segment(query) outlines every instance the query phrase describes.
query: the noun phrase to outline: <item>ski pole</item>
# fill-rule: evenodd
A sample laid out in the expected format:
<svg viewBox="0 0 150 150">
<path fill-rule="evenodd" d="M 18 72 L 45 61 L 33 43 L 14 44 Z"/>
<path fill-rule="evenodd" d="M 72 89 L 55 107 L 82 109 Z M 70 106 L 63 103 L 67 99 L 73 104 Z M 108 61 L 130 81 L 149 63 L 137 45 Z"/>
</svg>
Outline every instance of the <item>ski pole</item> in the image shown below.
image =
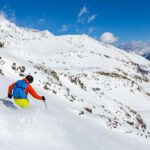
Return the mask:
<svg viewBox="0 0 150 150">
<path fill-rule="evenodd" d="M 43 101 L 45 105 L 46 109 L 48 109 L 47 105 L 46 104 L 45 100 L 43 100 Z"/>
</svg>

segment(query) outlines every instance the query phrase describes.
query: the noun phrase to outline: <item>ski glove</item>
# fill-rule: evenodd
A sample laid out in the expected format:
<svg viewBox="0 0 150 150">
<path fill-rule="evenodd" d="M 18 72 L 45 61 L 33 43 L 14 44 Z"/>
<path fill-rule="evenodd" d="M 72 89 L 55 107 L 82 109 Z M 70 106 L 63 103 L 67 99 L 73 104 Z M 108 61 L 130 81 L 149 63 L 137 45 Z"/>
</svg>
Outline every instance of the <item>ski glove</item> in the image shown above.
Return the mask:
<svg viewBox="0 0 150 150">
<path fill-rule="evenodd" d="M 45 101 L 46 100 L 44 96 L 42 96 L 42 100 Z"/>
<path fill-rule="evenodd" d="M 8 98 L 10 98 L 11 100 L 12 96 L 11 94 L 10 94 L 8 94 Z"/>
</svg>

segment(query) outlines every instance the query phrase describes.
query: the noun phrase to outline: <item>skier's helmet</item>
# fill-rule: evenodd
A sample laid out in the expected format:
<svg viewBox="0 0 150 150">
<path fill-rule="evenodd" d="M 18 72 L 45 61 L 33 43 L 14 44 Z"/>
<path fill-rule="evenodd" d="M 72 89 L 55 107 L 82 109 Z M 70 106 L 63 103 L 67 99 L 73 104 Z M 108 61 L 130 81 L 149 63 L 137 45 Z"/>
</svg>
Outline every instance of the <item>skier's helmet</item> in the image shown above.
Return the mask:
<svg viewBox="0 0 150 150">
<path fill-rule="evenodd" d="M 33 81 L 33 77 L 31 75 L 27 75 L 26 78 L 29 82 L 30 83 L 34 82 Z"/>
</svg>

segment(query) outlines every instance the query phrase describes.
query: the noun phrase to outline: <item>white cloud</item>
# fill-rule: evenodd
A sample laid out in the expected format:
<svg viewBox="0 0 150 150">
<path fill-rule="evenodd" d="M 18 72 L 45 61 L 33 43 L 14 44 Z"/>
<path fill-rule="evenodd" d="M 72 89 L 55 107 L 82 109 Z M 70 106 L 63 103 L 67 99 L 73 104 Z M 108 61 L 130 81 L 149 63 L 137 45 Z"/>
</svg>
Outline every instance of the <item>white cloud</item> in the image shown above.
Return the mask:
<svg viewBox="0 0 150 150">
<path fill-rule="evenodd" d="M 64 32 L 68 30 L 68 27 L 66 25 L 62 25 L 61 30 L 58 32 Z"/>
<path fill-rule="evenodd" d="M 96 14 L 92 14 L 94 15 L 90 16 L 87 22 L 88 23 L 89 23 L 95 19 L 97 15 Z"/>
<path fill-rule="evenodd" d="M 84 6 L 81 10 L 79 14 L 78 13 L 78 17 L 80 17 L 84 14 L 88 12 L 86 6 Z"/>
<path fill-rule="evenodd" d="M 113 34 L 109 32 L 106 32 L 102 34 L 100 38 L 100 41 L 107 44 L 111 44 L 115 43 L 119 41 L 119 38 L 114 36 Z"/>
<path fill-rule="evenodd" d="M 127 51 L 138 51 L 136 52 L 143 50 L 150 51 L 150 41 L 146 42 L 138 41 L 133 40 L 133 41 L 119 45 L 119 49 L 120 48 Z"/>
<path fill-rule="evenodd" d="M 93 33 L 95 29 L 94 27 L 90 27 L 88 30 L 89 33 Z"/>
<path fill-rule="evenodd" d="M 91 13 L 87 10 L 86 6 L 84 6 L 81 10 L 79 14 L 78 15 L 77 19 L 77 23 L 82 23 L 83 25 L 86 21 L 86 23 L 90 23 L 91 21 L 95 20 L 95 19 L 97 15 L 95 14 L 94 14 L 90 16 Z"/>
<path fill-rule="evenodd" d="M 4 20 L 5 20 L 6 16 L 6 14 L 2 11 L 0 11 L 0 22 Z"/>
<path fill-rule="evenodd" d="M 144 41 L 146 42 L 141 41 L 137 41 L 133 40 L 134 41 L 130 41 L 130 42 L 119 45 L 118 48 L 122 49 L 129 52 L 133 52 L 144 57 L 149 60 L 150 60 L 150 41 Z"/>
<path fill-rule="evenodd" d="M 11 11 L 10 16 L 10 20 L 11 22 L 15 22 L 16 20 L 16 18 L 15 11 Z"/>
<path fill-rule="evenodd" d="M 83 25 L 86 19 L 86 16 L 84 14 L 88 13 L 88 11 L 85 5 L 81 10 L 79 14 L 78 15 L 77 19 L 77 23 L 82 23 Z"/>
</svg>

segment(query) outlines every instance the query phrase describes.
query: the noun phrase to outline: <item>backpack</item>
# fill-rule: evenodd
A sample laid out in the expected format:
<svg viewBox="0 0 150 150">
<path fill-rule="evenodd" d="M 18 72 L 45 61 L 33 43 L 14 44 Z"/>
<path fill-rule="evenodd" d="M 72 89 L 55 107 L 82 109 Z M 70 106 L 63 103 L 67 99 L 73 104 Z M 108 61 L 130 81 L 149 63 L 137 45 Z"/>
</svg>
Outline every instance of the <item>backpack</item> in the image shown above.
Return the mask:
<svg viewBox="0 0 150 150">
<path fill-rule="evenodd" d="M 14 86 L 13 91 L 13 97 L 19 99 L 27 99 L 27 94 L 25 94 L 25 91 L 27 87 L 28 83 L 27 82 L 22 80 L 18 80 Z"/>
</svg>

